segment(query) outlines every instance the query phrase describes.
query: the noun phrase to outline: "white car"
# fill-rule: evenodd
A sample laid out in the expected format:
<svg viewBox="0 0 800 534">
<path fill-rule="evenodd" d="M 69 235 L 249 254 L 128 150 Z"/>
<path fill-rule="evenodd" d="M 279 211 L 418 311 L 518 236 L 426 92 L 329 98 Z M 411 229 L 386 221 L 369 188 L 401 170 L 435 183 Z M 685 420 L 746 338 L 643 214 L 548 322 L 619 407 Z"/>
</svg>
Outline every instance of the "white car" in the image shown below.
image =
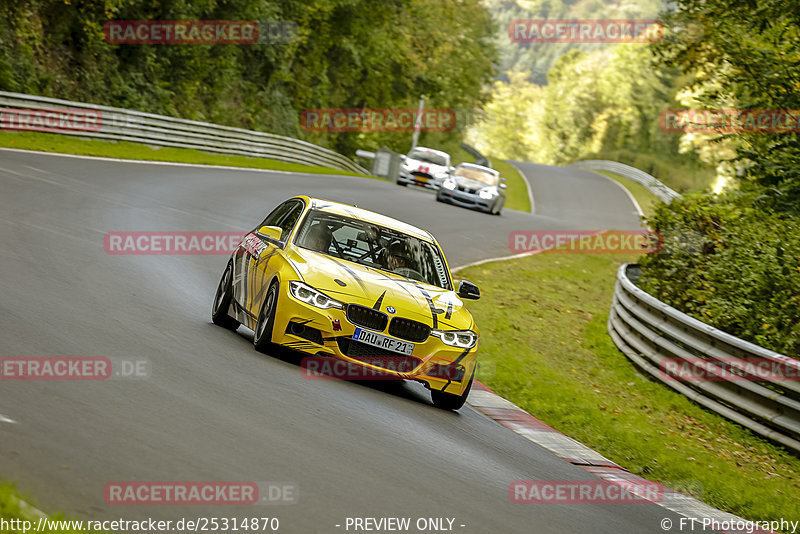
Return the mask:
<svg viewBox="0 0 800 534">
<path fill-rule="evenodd" d="M 437 191 L 440 187 L 442 182 L 447 178 L 454 169 L 451 165 L 450 155 L 441 151 L 424 147 L 415 147 L 406 156 L 402 156 L 403 162 L 397 180 L 397 185 L 406 186 L 410 184 L 426 187 Z"/>
<path fill-rule="evenodd" d="M 442 183 L 437 193 L 436 199 L 440 202 L 448 203 L 467 208 L 475 209 L 496 215 L 500 215 L 506 199 L 506 187 L 505 179 L 501 177 L 498 171 L 484 166 L 468 163 L 461 163 L 455 169 Z"/>
</svg>

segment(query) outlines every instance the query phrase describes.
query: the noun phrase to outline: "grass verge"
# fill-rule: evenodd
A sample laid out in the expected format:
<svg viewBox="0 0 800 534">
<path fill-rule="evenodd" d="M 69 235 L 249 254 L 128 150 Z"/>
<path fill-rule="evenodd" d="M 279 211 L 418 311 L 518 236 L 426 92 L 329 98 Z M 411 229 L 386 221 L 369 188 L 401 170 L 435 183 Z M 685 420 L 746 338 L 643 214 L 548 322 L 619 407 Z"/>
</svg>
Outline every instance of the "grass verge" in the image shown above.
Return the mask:
<svg viewBox="0 0 800 534">
<path fill-rule="evenodd" d="M 603 175 L 617 182 L 628 190 L 636 200 L 645 216 L 650 217 L 654 212 L 655 207 L 662 201 L 642 185 L 634 181 L 606 171 L 592 171 Z"/>
<path fill-rule="evenodd" d="M 482 331 L 480 355 L 493 374 L 477 377 L 491 388 L 555 428 L 594 449 L 638 475 L 688 493 L 710 505 L 752 520 L 800 520 L 800 459 L 719 416 L 706 411 L 665 386 L 643 376 L 615 346 L 605 330 L 616 271 L 621 263 L 636 259 L 619 255 L 539 254 L 517 260 L 480 265 L 458 272 L 481 287 L 486 297 L 469 306 Z"/>
<path fill-rule="evenodd" d="M 530 212 L 530 203 L 526 183 L 520 175 L 516 168 L 504 160 L 497 158 L 489 157 L 493 168 L 499 171 L 502 177 L 506 179 L 507 186 L 505 207 L 508 208 L 523 211 Z"/>
<path fill-rule="evenodd" d="M 144 160 L 241 167 L 319 174 L 354 175 L 355 173 L 331 168 L 278 161 L 270 159 L 231 155 L 213 154 L 192 149 L 176 148 L 154 148 L 147 145 L 122 141 L 118 142 L 99 140 L 89 140 L 65 135 L 33 132 L 0 132 L 0 146 L 5 147 L 41 151 L 137 160 Z M 378 179 L 372 176 L 358 175 Z"/>
<path fill-rule="evenodd" d="M 20 496 L 12 484 L 0 483 L 0 519 L 6 521 L 9 528 L 0 528 L 0 531 L 13 532 L 30 532 L 35 530 L 38 526 L 39 517 L 35 517 L 31 510 L 22 509 L 27 499 Z M 88 531 L 82 531 L 66 520 L 67 524 L 42 523 L 42 529 L 37 531 L 44 534 L 51 533 L 68 534 Z M 45 518 L 51 521 L 65 521 L 65 517 L 61 514 Z M 24 524 L 25 520 L 29 522 Z"/>
</svg>

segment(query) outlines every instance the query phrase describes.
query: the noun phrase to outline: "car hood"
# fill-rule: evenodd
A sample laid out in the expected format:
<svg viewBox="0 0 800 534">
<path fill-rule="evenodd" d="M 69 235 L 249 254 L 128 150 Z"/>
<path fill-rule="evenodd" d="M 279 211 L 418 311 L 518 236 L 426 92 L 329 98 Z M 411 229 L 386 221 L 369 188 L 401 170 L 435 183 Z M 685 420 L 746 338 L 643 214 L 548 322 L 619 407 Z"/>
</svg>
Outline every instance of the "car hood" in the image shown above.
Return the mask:
<svg viewBox="0 0 800 534">
<path fill-rule="evenodd" d="M 488 186 L 481 182 L 464 177 L 456 176 L 452 176 L 452 178 L 457 184 L 466 188 L 473 192 L 475 192 L 487 187 L 497 187 L 495 186 Z"/>
<path fill-rule="evenodd" d="M 449 330 L 474 329 L 473 319 L 455 292 L 405 278 L 388 272 L 363 266 L 355 263 L 290 245 L 287 249 L 286 257 L 304 282 L 330 296 L 345 303 L 353 303 L 378 309 L 386 313 L 389 306 L 397 310 L 392 316 L 406 317 L 426 324 L 434 328 Z"/>
</svg>

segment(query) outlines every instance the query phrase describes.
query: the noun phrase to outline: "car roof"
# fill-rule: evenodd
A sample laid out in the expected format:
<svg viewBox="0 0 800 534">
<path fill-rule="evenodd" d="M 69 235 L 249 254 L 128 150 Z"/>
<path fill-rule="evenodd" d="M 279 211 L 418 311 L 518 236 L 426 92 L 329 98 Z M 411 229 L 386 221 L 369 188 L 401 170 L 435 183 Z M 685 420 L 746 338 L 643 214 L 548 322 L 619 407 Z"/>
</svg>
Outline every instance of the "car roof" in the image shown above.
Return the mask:
<svg viewBox="0 0 800 534">
<path fill-rule="evenodd" d="M 461 163 L 456 167 L 467 167 L 491 173 L 495 175 L 500 175 L 499 171 L 488 167 L 476 164 L 463 162 L 465 163 Z"/>
<path fill-rule="evenodd" d="M 308 200 L 312 209 L 371 222 L 418 238 L 430 242 L 435 242 L 435 238 L 429 232 L 409 224 L 387 216 L 354 206 L 346 204 L 313 197 L 304 196 Z"/>
<path fill-rule="evenodd" d="M 408 152 L 410 153 L 415 150 L 417 150 L 436 154 L 449 157 L 449 154 L 443 151 L 438 150 L 425 147 L 418 146 L 413 148 Z"/>
</svg>

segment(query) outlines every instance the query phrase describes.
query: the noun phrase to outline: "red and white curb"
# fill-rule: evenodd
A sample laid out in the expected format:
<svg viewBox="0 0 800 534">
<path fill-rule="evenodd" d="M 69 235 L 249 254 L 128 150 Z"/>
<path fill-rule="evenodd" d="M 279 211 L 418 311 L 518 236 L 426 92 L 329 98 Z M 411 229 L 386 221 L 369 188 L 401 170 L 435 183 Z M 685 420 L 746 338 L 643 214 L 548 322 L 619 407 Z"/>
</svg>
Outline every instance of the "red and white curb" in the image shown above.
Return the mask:
<svg viewBox="0 0 800 534">
<path fill-rule="evenodd" d="M 639 485 L 652 485 L 652 482 L 630 472 L 626 469 L 579 442 L 550 427 L 513 403 L 495 393 L 482 383 L 475 381 L 467 401 L 473 408 L 525 438 L 547 449 L 563 459 L 609 482 Z M 661 489 L 661 498 L 653 503 L 697 522 L 696 528 L 700 529 L 704 519 L 713 521 L 717 524 L 740 525 L 749 522 L 733 514 L 718 510 L 678 491 L 659 485 Z M 708 529 L 703 532 L 722 532 L 728 534 L 741 534 L 744 530 L 729 530 L 713 531 Z M 749 531 L 764 534 L 772 531 L 760 529 Z M 692 530 L 687 524 L 687 530 Z"/>
</svg>

